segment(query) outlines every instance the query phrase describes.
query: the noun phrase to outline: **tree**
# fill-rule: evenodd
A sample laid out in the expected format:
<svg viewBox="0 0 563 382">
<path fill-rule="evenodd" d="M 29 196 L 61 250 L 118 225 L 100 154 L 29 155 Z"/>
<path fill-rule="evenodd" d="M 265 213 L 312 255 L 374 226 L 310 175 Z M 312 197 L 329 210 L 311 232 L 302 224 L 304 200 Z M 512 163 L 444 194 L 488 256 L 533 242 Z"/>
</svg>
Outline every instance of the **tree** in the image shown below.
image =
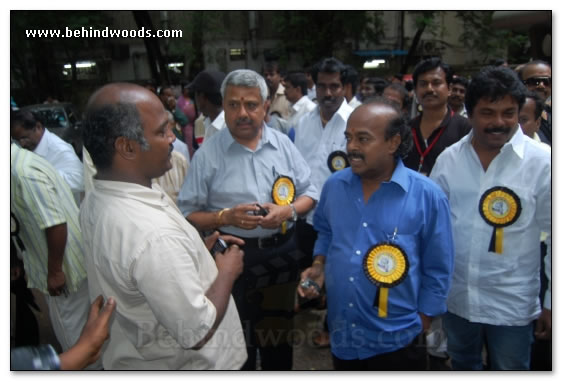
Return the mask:
<svg viewBox="0 0 563 382">
<path fill-rule="evenodd" d="M 415 23 L 417 27 L 417 30 L 413 38 L 406 57 L 401 68 L 401 73 L 407 73 L 409 67 L 413 62 L 418 45 L 420 41 L 422 35 L 427 28 L 431 28 L 435 27 L 434 22 L 435 11 L 422 11 L 420 15 L 415 18 Z"/>
</svg>

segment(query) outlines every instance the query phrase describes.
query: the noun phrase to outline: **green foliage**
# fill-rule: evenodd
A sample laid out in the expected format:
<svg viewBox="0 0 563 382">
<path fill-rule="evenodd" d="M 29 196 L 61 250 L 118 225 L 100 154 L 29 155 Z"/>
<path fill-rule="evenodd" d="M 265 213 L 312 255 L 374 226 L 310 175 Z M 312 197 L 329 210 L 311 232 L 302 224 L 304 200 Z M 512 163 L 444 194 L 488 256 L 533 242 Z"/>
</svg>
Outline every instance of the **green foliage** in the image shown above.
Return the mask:
<svg viewBox="0 0 563 382">
<path fill-rule="evenodd" d="M 273 19 L 274 27 L 284 38 L 279 42 L 278 51 L 281 62 L 287 61 L 291 53 L 301 54 L 305 63 L 313 63 L 323 57 L 334 55 L 338 52 L 344 50 L 350 54 L 352 50 L 357 49 L 360 42 L 377 43 L 384 35 L 384 23 L 380 12 L 372 11 L 284 11 L 275 13 Z"/>
<path fill-rule="evenodd" d="M 474 50 L 480 53 L 483 57 L 482 63 L 487 63 L 492 57 L 506 57 L 507 52 L 524 52 L 529 37 L 525 34 L 510 30 L 499 29 L 492 27 L 492 21 L 493 11 L 458 11 L 455 16 L 462 21 L 463 27 L 463 31 L 459 39 L 469 50 Z M 514 59 L 518 60 L 518 57 L 508 57 L 509 61 Z"/>
</svg>

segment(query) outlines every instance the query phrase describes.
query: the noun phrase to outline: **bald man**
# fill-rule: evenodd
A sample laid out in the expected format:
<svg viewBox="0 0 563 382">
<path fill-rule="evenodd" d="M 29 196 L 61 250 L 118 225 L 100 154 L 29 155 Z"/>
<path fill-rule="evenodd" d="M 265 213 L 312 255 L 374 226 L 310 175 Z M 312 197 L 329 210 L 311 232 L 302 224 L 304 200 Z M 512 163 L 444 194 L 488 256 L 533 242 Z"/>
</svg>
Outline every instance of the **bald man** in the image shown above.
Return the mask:
<svg viewBox="0 0 563 382">
<path fill-rule="evenodd" d="M 345 131 L 346 145 L 350 166 L 333 174 L 325 183 L 314 217 L 314 228 L 319 233 L 314 249 L 313 265 L 302 273 L 302 281 L 312 280 L 321 288 L 326 282 L 328 324 L 335 370 L 426 370 L 426 351 L 420 334 L 429 327 L 432 317 L 446 312 L 446 300 L 453 268 L 453 245 L 448 200 L 438 186 L 425 177 L 405 167 L 401 158 L 407 154 L 412 144 L 411 130 L 398 109 L 386 100 L 360 105 L 349 117 Z M 300 286 L 297 290 L 302 297 L 317 297 L 320 288 Z"/>
<path fill-rule="evenodd" d="M 175 138 L 170 129 L 167 113 L 156 95 L 138 85 L 118 83 L 104 86 L 93 94 L 88 103 L 84 124 L 84 143 L 98 171 L 93 180 L 93 190 L 89 192 L 81 207 L 80 224 L 83 231 L 91 298 L 100 294 L 114 297 L 118 307 L 111 329 L 111 338 L 103 357 L 104 369 L 239 369 L 247 357 L 240 321 L 231 293 L 234 281 L 242 271 L 243 252 L 236 245 L 244 243 L 239 239 L 224 237 L 225 241 L 235 244 L 213 258 L 208 249 L 218 237 L 218 232 L 204 243 L 196 229 L 185 220 L 170 197 L 157 185 L 151 183 L 151 179 L 159 177 L 171 168 L 172 144 Z"/>
</svg>

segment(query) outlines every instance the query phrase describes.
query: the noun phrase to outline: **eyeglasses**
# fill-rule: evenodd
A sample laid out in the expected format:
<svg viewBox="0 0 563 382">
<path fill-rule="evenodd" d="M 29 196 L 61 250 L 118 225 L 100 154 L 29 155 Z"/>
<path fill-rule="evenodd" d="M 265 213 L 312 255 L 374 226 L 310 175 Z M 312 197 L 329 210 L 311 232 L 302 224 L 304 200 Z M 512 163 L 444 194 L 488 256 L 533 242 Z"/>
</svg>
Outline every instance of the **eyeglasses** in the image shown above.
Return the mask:
<svg viewBox="0 0 563 382">
<path fill-rule="evenodd" d="M 540 83 L 544 83 L 542 84 L 547 87 L 551 85 L 551 77 L 532 77 L 522 81 L 528 86 L 534 86 L 536 87 L 540 85 Z"/>
</svg>

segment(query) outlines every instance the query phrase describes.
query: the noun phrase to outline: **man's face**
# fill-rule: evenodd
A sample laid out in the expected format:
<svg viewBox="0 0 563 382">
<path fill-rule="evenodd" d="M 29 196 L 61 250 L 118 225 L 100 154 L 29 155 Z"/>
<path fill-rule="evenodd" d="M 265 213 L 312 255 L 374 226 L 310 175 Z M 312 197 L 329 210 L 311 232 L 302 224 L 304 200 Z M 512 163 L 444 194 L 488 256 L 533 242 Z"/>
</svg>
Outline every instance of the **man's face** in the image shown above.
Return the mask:
<svg viewBox="0 0 563 382">
<path fill-rule="evenodd" d="M 535 110 L 536 104 L 534 100 L 530 98 L 526 98 L 525 103 L 520 111 L 519 116 L 519 123 L 524 133 L 531 138 L 534 138 L 534 133 L 538 132 L 541 122 L 541 116 L 536 119 L 535 116 Z"/>
<path fill-rule="evenodd" d="M 394 89 L 388 87 L 384 89 L 383 94 L 384 97 L 396 103 L 400 110 L 402 110 L 404 106 L 403 103 L 404 100 L 400 92 Z"/>
<path fill-rule="evenodd" d="M 525 84 L 529 90 L 534 92 L 544 101 L 551 96 L 551 69 L 549 66 L 542 64 L 534 64 L 526 67 L 522 73 L 522 77 Z"/>
<path fill-rule="evenodd" d="M 270 68 L 266 68 L 264 73 L 264 77 L 269 88 L 272 93 L 274 93 L 278 88 L 279 84 L 281 80 L 281 76 L 277 70 L 277 68 L 269 67 Z M 271 93 L 271 97 L 275 96 Z"/>
<path fill-rule="evenodd" d="M 288 81 L 286 81 L 284 87 L 285 85 L 285 89 L 284 92 L 287 99 L 291 104 L 295 104 L 302 96 L 301 90 L 299 87 L 295 87 Z"/>
<path fill-rule="evenodd" d="M 226 124 L 235 140 L 244 142 L 251 141 L 258 136 L 266 114 L 265 104 L 261 97 L 259 88 L 253 88 L 229 85 L 226 89 L 223 104 Z"/>
<path fill-rule="evenodd" d="M 376 90 L 374 84 L 373 84 L 365 82 L 361 84 L 360 89 L 360 93 L 362 97 L 364 100 L 376 94 Z"/>
<path fill-rule="evenodd" d="M 448 103 L 453 107 L 456 109 L 462 108 L 465 100 L 465 97 L 466 89 L 463 85 L 459 84 L 452 84 L 451 87 L 451 93 L 448 99 Z"/>
<path fill-rule="evenodd" d="M 518 122 L 519 110 L 517 101 L 511 96 L 508 95 L 501 99 L 493 102 L 485 98 L 480 98 L 474 108 L 472 115 L 469 119 L 473 128 L 475 143 L 488 150 L 500 150 L 504 144 L 510 140 L 518 127 Z"/>
<path fill-rule="evenodd" d="M 12 138 L 16 140 L 22 147 L 30 151 L 34 151 L 40 142 L 43 135 L 44 130 L 40 123 L 38 122 L 33 129 L 25 129 L 22 125 L 18 123 L 14 125 L 11 129 L 11 134 Z"/>
<path fill-rule="evenodd" d="M 359 107 L 348 119 L 345 135 L 347 143 L 346 147 L 350 164 L 351 170 L 362 178 L 370 178 L 377 177 L 387 172 L 394 164 L 394 154 L 400 143 L 400 138 L 398 135 L 386 141 L 384 136 L 386 128 L 391 118 L 395 116 L 396 112 L 386 105 L 365 105 Z"/>
<path fill-rule="evenodd" d="M 344 88 L 340 78 L 340 73 L 333 73 L 322 72 L 318 73 L 316 87 L 317 100 L 322 111 L 325 116 L 329 115 L 332 116 L 338 109 L 341 105 L 344 99 Z"/>
<path fill-rule="evenodd" d="M 447 103 L 449 94 L 449 88 L 446 79 L 446 74 L 442 68 L 438 67 L 422 74 L 418 76 L 415 90 L 417 98 L 423 109 L 428 108 L 437 108 L 442 107 Z"/>
<path fill-rule="evenodd" d="M 169 108 L 170 103 L 170 99 L 174 99 L 175 101 L 174 95 L 171 88 L 166 88 L 160 93 L 159 97 L 164 105 L 165 105 L 165 107 Z"/>
<path fill-rule="evenodd" d="M 141 117 L 144 132 L 144 136 L 149 145 L 149 149 L 146 151 L 139 150 L 139 167 L 146 178 L 158 178 L 172 168 L 171 157 L 175 136 L 171 129 L 167 113 L 163 106 L 156 97 L 151 97 L 136 104 Z"/>
</svg>

